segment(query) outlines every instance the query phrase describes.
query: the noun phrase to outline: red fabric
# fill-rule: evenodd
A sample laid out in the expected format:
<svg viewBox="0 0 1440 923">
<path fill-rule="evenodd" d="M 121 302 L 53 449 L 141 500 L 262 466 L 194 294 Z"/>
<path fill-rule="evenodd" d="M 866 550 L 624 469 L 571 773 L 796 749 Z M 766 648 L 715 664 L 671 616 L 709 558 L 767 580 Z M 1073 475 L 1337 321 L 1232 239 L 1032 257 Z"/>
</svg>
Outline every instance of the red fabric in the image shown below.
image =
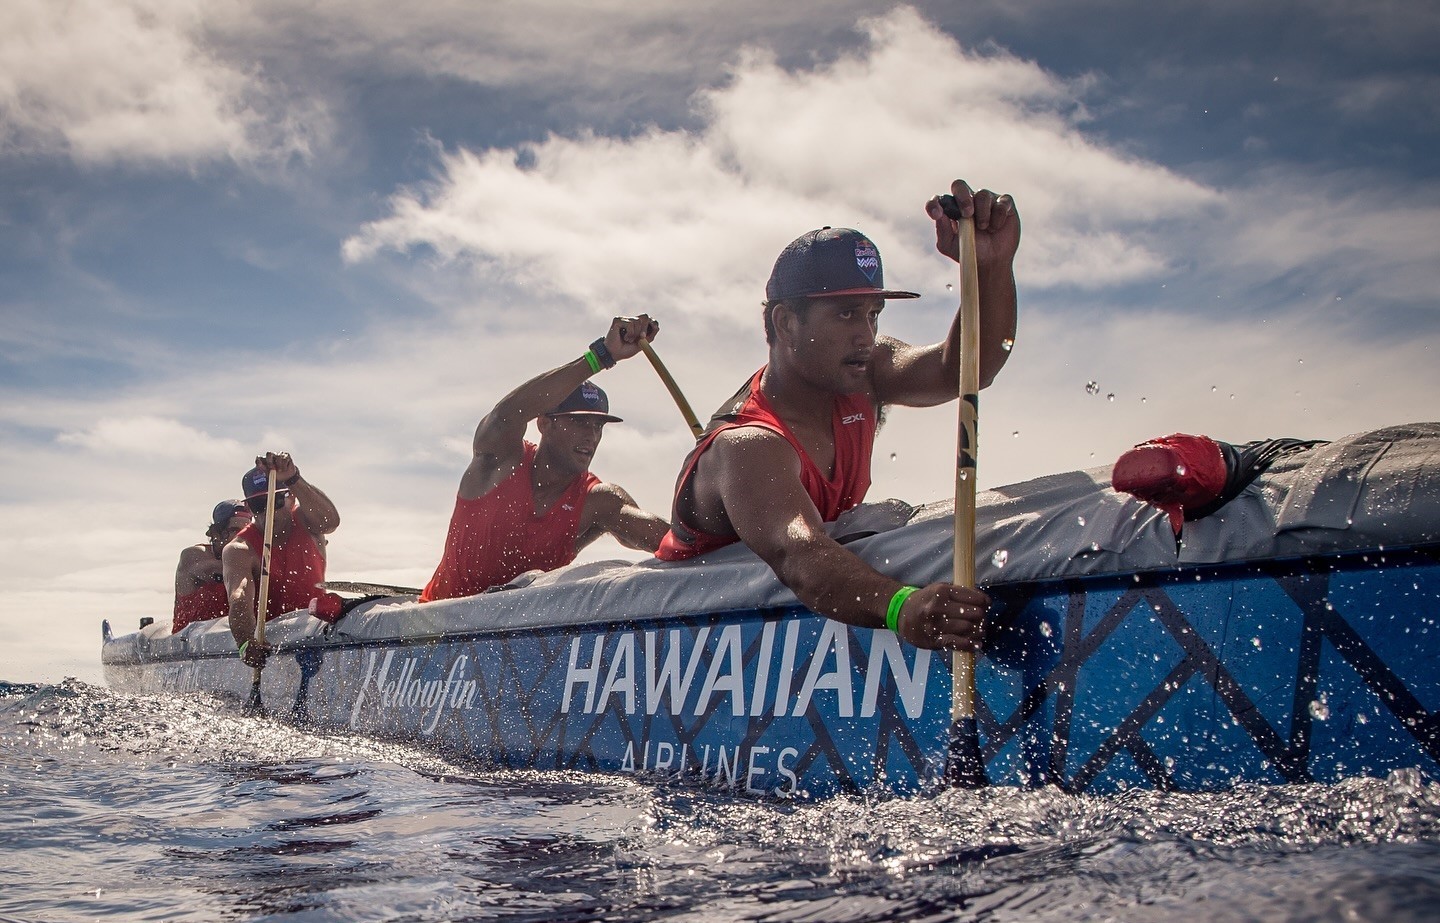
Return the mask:
<svg viewBox="0 0 1440 923">
<path fill-rule="evenodd" d="M 1185 510 L 1197 508 L 1215 500 L 1224 489 L 1228 475 L 1223 453 L 1216 441 L 1204 436 L 1172 434 L 1136 446 L 1122 455 L 1112 470 L 1112 486 L 1115 490 L 1128 493 L 1167 512 L 1176 536 L 1181 532 Z"/>
<path fill-rule="evenodd" d="M 824 521 L 830 522 L 863 501 L 871 482 L 871 458 L 876 428 L 876 409 L 871 399 L 863 394 L 836 396 L 832 416 L 832 429 L 835 445 L 834 475 L 828 478 L 812 461 L 801 444 L 783 422 L 761 390 L 762 367 L 749 382 L 748 395 L 738 407 L 705 435 L 686 459 L 676 486 L 677 505 L 682 490 L 693 474 L 697 462 L 719 433 L 743 426 L 759 426 L 777 433 L 787 440 L 800 459 L 802 485 Z M 691 527 L 681 520 L 677 509 L 672 509 L 672 522 L 656 553 L 658 559 L 670 561 L 685 560 L 733 543 L 739 539 L 709 535 Z"/>
<path fill-rule="evenodd" d="M 228 616 L 228 598 L 223 581 L 216 581 L 175 599 L 172 632 L 177 633 L 189 624 Z"/>
<path fill-rule="evenodd" d="M 298 519 L 299 514 L 291 510 L 292 526 L 284 542 L 276 542 L 272 550 L 266 620 L 292 611 L 308 609 L 310 601 L 323 592 L 322 587 L 325 577 L 325 560 L 314 538 Z M 253 521 L 236 536 L 245 542 L 259 558 L 263 553 L 263 534 Z"/>
<path fill-rule="evenodd" d="M 327 592 L 311 600 L 308 608 L 311 615 L 320 620 L 330 624 L 336 623 L 343 614 L 344 599 L 337 594 L 331 592 Z"/>
<path fill-rule="evenodd" d="M 513 474 L 478 499 L 457 498 L 440 564 L 419 598 L 421 602 L 479 594 L 489 587 L 502 585 L 528 570 L 553 570 L 574 561 L 583 507 L 590 489 L 602 482 L 589 471 L 577 476 L 551 508 L 541 515 L 535 512 L 532 475 L 538 446 L 526 441 L 521 462 Z"/>
</svg>

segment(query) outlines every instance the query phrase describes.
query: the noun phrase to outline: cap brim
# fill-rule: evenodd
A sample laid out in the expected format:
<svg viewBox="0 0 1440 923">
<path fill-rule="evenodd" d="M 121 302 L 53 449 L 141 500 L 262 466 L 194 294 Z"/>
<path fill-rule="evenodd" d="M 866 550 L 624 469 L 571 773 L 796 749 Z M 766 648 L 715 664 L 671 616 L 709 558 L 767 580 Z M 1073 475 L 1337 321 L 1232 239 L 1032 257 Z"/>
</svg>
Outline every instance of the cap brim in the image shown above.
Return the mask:
<svg viewBox="0 0 1440 923">
<path fill-rule="evenodd" d="M 567 411 L 563 412 L 553 412 L 545 415 L 552 418 L 564 416 L 590 416 L 599 417 L 608 422 L 623 422 L 623 419 L 613 415 L 596 411 Z"/>
<path fill-rule="evenodd" d="M 254 499 L 262 499 L 266 498 L 268 492 L 263 491 L 259 493 L 248 495 L 244 498 L 247 501 Z M 277 499 L 284 496 L 288 495 L 289 492 L 287 488 L 278 488 L 275 493 Z"/>
<path fill-rule="evenodd" d="M 921 297 L 919 293 L 905 291 L 876 289 L 872 288 L 855 288 L 843 290 L 818 292 L 808 294 L 802 297 L 811 298 L 818 298 L 859 295 L 864 296 L 877 296 L 887 299 L 909 299 Z"/>
</svg>

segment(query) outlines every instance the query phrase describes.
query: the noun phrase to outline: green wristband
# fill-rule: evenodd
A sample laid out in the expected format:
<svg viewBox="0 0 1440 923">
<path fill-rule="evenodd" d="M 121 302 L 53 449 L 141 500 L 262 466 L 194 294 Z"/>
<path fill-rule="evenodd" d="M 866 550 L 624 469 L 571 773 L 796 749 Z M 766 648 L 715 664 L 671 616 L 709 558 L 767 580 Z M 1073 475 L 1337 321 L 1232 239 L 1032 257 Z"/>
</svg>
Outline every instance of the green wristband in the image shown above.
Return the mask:
<svg viewBox="0 0 1440 923">
<path fill-rule="evenodd" d="M 906 599 L 920 588 L 906 585 L 897 590 L 890 600 L 885 618 L 886 627 L 893 632 L 898 633 L 898 625 L 900 612 Z"/>
<path fill-rule="evenodd" d="M 240 645 L 238 649 L 238 654 L 239 658 L 243 660 L 245 655 L 246 650 L 250 642 L 251 641 L 247 640 Z"/>
<path fill-rule="evenodd" d="M 598 373 L 602 368 L 600 361 L 592 350 L 588 350 L 582 355 L 589 366 L 592 373 Z"/>
</svg>

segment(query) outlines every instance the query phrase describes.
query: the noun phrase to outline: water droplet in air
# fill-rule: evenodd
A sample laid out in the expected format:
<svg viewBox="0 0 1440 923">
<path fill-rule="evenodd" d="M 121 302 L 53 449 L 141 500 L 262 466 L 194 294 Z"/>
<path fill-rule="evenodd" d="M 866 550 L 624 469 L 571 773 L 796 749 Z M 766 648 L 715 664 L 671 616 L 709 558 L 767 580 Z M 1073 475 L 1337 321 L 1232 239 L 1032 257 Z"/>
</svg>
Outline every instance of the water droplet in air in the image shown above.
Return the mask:
<svg viewBox="0 0 1440 923">
<path fill-rule="evenodd" d="M 994 566 L 998 568 L 1003 568 L 1008 560 L 1008 551 L 1001 549 L 993 553 L 991 557 L 991 561 Z"/>
<path fill-rule="evenodd" d="M 1039 630 L 1044 637 L 1049 638 L 1053 636 L 1053 629 L 1050 623 L 1048 621 L 1040 623 Z"/>
<path fill-rule="evenodd" d="M 1360 713 L 1356 715 L 1357 723 L 1362 724 L 1368 724 L 1368 717 L 1364 713 Z"/>
<path fill-rule="evenodd" d="M 1020 434 L 1019 431 L 1013 431 L 1012 434 L 1012 438 L 1018 438 Z"/>
<path fill-rule="evenodd" d="M 1260 638 L 1254 637 L 1251 642 L 1252 644 L 1257 650 L 1262 649 L 1262 643 Z"/>
<path fill-rule="evenodd" d="M 1013 350 L 1014 340 L 1010 338 L 1004 338 L 1001 343 L 1002 349 L 1008 352 Z"/>
<path fill-rule="evenodd" d="M 1077 524 L 1083 527 L 1086 523 L 1086 519 L 1082 516 L 1077 516 Z"/>
<path fill-rule="evenodd" d="M 1107 401 L 1113 402 L 1115 399 L 1115 395 L 1113 392 L 1107 394 L 1106 397 Z"/>
<path fill-rule="evenodd" d="M 1317 720 L 1322 721 L 1328 720 L 1330 713 L 1327 703 L 1322 699 L 1312 700 L 1309 705 L 1309 712 L 1312 717 Z"/>
<path fill-rule="evenodd" d="M 897 453 L 892 452 L 890 455 L 890 459 L 892 462 L 896 461 L 898 457 Z"/>
<path fill-rule="evenodd" d="M 962 480 L 968 480 L 969 476 L 969 470 L 961 469 L 958 473 L 958 477 Z"/>
<path fill-rule="evenodd" d="M 1085 389 L 1088 394 L 1097 394 L 1099 390 L 1098 383 L 1094 380 L 1086 382 Z"/>
<path fill-rule="evenodd" d="M 1211 389 L 1212 393 L 1214 393 L 1218 390 L 1216 386 L 1212 386 Z"/>
<path fill-rule="evenodd" d="M 1147 398 L 1142 396 L 1141 401 L 1141 403 L 1145 403 L 1147 402 Z"/>
<path fill-rule="evenodd" d="M 1175 470 L 1177 475 L 1181 477 L 1185 476 L 1187 472 L 1187 468 L 1182 464 L 1181 465 L 1177 465 Z"/>
<path fill-rule="evenodd" d="M 953 291 L 954 287 L 953 283 L 946 283 L 945 287 L 947 291 Z"/>
</svg>

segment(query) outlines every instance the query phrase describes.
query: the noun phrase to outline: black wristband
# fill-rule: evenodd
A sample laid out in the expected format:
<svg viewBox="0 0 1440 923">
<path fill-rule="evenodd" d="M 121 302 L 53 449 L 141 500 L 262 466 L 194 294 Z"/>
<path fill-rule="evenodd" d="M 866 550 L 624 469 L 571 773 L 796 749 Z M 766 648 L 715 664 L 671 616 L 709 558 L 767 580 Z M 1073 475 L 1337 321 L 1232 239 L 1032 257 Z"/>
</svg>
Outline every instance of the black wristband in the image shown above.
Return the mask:
<svg viewBox="0 0 1440 923">
<path fill-rule="evenodd" d="M 292 477 L 280 482 L 280 486 L 288 489 L 293 487 L 301 478 L 298 468 Z"/>
<path fill-rule="evenodd" d="M 616 361 L 605 345 L 605 341 L 603 337 L 593 342 L 590 346 L 590 351 L 593 353 L 603 369 L 608 369 L 612 368 L 616 365 Z"/>
</svg>

